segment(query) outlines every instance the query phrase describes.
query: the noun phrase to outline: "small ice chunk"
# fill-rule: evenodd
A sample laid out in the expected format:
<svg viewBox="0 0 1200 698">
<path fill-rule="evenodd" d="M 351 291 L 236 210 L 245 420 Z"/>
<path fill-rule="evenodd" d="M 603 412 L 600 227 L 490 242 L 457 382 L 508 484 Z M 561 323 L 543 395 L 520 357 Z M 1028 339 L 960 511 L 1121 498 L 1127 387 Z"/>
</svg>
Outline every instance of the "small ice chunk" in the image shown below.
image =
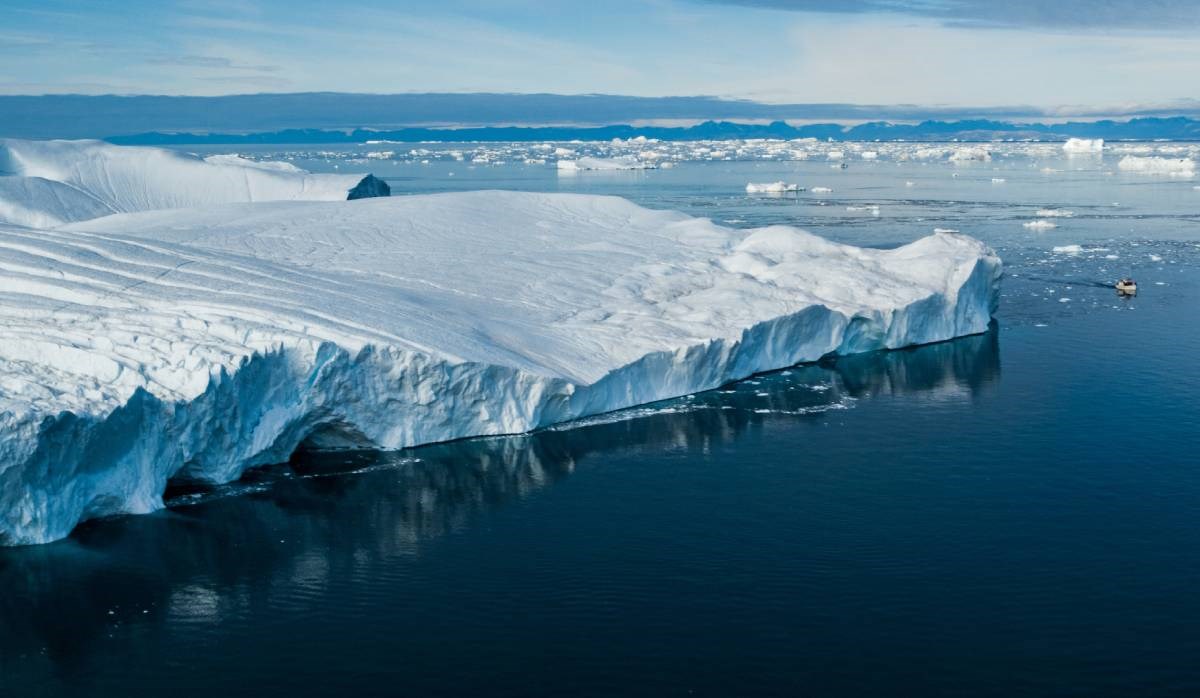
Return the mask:
<svg viewBox="0 0 1200 698">
<path fill-rule="evenodd" d="M 1047 230 L 1057 228 L 1056 224 L 1048 220 L 1040 219 L 1023 223 L 1023 227 L 1033 230 Z"/>
</svg>

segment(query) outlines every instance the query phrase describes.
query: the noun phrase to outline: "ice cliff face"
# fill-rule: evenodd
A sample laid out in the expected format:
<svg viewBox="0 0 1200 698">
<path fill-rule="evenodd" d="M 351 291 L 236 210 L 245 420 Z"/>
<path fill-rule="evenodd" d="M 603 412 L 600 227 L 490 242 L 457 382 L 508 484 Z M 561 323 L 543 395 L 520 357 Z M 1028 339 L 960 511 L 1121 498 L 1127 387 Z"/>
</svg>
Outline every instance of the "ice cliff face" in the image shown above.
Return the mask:
<svg viewBox="0 0 1200 698">
<path fill-rule="evenodd" d="M 336 202 L 275 202 L 116 215 L 49 230 L 0 225 L 0 541 L 11 545 L 63 538 L 81 519 L 157 509 L 172 477 L 224 483 L 259 465 L 283 461 L 301 444 L 395 448 L 468 436 L 511 433 L 702 390 L 759 372 L 838 353 L 853 353 L 943 340 L 985 330 L 997 301 L 1001 262 L 984 244 L 958 234 L 938 234 L 889 251 L 849 248 L 787 226 L 738 231 L 676 213 L 647 210 L 618 198 L 575 195 L 479 192 Z"/>
<path fill-rule="evenodd" d="M 238 202 L 290 200 L 330 201 L 390 195 L 386 183 L 372 176 L 311 174 L 285 163 L 260 163 L 235 156 L 219 155 L 204 159 L 175 151 L 156 148 L 114 146 L 100 141 L 29 141 L 0 138 L 0 221 L 32 227 L 49 227 L 115 213 L 205 206 Z"/>
</svg>

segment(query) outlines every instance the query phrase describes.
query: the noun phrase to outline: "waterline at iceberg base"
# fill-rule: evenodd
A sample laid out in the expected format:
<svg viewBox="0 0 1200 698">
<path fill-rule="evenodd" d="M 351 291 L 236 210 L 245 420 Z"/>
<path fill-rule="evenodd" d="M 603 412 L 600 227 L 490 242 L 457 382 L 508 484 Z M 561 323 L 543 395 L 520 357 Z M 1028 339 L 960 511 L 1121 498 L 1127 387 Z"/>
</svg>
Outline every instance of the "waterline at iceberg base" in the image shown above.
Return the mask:
<svg viewBox="0 0 1200 698">
<path fill-rule="evenodd" d="M 285 461 L 300 446 L 392 449 L 471 436 L 513 433 L 716 387 L 750 375 L 823 357 L 935 342 L 985 331 L 996 306 L 1001 266 L 992 250 L 968 236 L 940 233 L 890 251 L 847 247 L 786 226 L 739 231 L 674 212 L 652 211 L 613 197 L 502 192 L 498 191 L 329 202 L 271 202 L 120 214 L 42 230 L 0 225 L 0 540 L 7 544 L 41 543 L 65 537 L 82 519 L 157 510 L 170 480 L 228 483 L 255 466 Z"/>
</svg>

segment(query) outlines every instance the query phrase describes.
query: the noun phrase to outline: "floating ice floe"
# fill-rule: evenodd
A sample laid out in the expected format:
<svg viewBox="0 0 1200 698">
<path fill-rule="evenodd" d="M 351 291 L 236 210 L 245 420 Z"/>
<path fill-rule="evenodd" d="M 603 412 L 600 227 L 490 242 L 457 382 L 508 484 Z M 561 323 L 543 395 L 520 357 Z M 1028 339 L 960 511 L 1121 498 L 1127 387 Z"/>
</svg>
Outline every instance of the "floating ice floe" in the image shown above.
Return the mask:
<svg viewBox="0 0 1200 698">
<path fill-rule="evenodd" d="M 1195 161 L 1187 158 L 1142 157 L 1130 155 L 1121 159 L 1118 163 L 1118 168 L 1123 171 L 1155 175 L 1190 177 L 1194 175 L 1196 167 Z"/>
<path fill-rule="evenodd" d="M 289 151 L 293 155 L 318 157 L 332 162 L 341 159 L 354 166 L 380 156 L 372 153 L 394 152 L 388 160 L 399 162 L 429 160 L 477 161 L 481 165 L 495 165 L 501 161 L 524 162 L 528 159 L 571 160 L 587 157 L 606 159 L 626 157 L 658 163 L 698 161 L 797 161 L 828 158 L 831 152 L 842 154 L 842 159 L 834 159 L 828 164 L 839 167 L 848 158 L 891 160 L 897 162 L 946 160 L 957 152 L 955 159 L 963 162 L 1001 157 L 1012 160 L 1031 159 L 1050 173 L 1061 171 L 1050 159 L 1079 156 L 1065 151 L 1062 142 L 1008 141 L 980 144 L 935 144 L 923 142 L 850 142 L 834 144 L 813 139 L 774 139 L 766 138 L 671 141 L 632 138 L 603 141 L 519 142 L 424 144 L 420 147 L 394 151 L 372 146 L 379 141 L 364 142 L 362 151 Z M 1157 155 L 1196 159 L 1200 156 L 1200 145 L 1189 143 L 1132 144 L 1132 143 L 1103 144 L 1104 151 L 1118 154 Z"/>
<path fill-rule="evenodd" d="M 975 162 L 990 162 L 992 159 L 991 153 L 985 148 L 981 147 L 966 147 L 955 150 L 950 156 L 949 161 L 954 163 Z"/>
<path fill-rule="evenodd" d="M 1056 246 L 1052 248 L 1052 252 L 1058 254 L 1079 254 L 1084 251 L 1081 245 L 1073 244 L 1074 245 Z"/>
<path fill-rule="evenodd" d="M 826 187 L 820 186 L 822 187 L 814 187 L 810 190 L 812 193 L 821 194 L 830 193 L 833 191 L 832 188 Z"/>
<path fill-rule="evenodd" d="M 1047 209 L 1043 208 L 1038 210 L 1036 213 L 1037 216 L 1043 218 L 1065 218 L 1074 216 L 1074 211 L 1063 209 Z"/>
<path fill-rule="evenodd" d="M 218 155 L 205 158 L 160 148 L 114 146 L 100 141 L 33 141 L 0 138 L 0 221 L 33 227 L 48 227 L 109 214 L 154 209 L 197 207 L 239 202 L 294 200 L 330 201 L 389 195 L 388 184 L 370 175 L 310 174 L 288 163 L 261 163 L 234 155 Z"/>
<path fill-rule="evenodd" d="M 1062 150 L 1069 155 L 1090 154 L 1097 154 L 1102 152 L 1104 147 L 1104 139 L 1096 139 L 1070 138 L 1062 145 Z"/>
<path fill-rule="evenodd" d="M 557 165 L 558 171 L 607 171 L 626 170 L 655 169 L 655 165 L 649 162 L 639 161 L 635 156 L 622 156 L 613 158 L 583 157 L 573 160 L 558 160 Z"/>
<path fill-rule="evenodd" d="M 774 193 L 797 192 L 803 189 L 797 184 L 793 184 L 781 181 L 770 183 L 748 183 L 745 187 L 746 193 L 751 194 Z"/>
<path fill-rule="evenodd" d="M 674 212 L 653 211 L 614 197 L 489 191 L 328 202 L 272 202 L 121 214 L 43 230 L 0 224 L 0 543 L 36 543 L 61 538 L 84 518 L 158 510 L 168 481 L 230 482 L 254 466 L 285 461 L 298 446 L 394 448 L 471 436 L 512 433 L 716 387 L 759 372 L 819 358 L 938 341 L 985 331 L 998 301 L 1000 261 L 984 244 L 965 236 L 940 233 L 892 250 L 846 247 L 785 225 L 740 231 Z M 139 179 L 113 179 L 114 198 L 125 200 L 147 184 Z M 164 156 L 146 176 L 172 182 L 177 160 Z"/>
<path fill-rule="evenodd" d="M 1023 223 L 1023 227 L 1034 230 L 1047 230 L 1056 228 L 1057 224 L 1048 220 L 1040 219 Z"/>
</svg>

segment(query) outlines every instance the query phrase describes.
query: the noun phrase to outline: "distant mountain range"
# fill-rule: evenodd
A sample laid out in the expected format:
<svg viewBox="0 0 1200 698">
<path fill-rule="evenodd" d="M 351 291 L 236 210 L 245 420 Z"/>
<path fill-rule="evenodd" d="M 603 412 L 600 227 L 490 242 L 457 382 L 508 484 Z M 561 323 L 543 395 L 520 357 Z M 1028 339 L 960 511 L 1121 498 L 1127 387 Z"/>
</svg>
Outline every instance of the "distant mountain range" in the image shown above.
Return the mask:
<svg viewBox="0 0 1200 698">
<path fill-rule="evenodd" d="M 1173 109 L 1151 107 L 1101 111 L 1074 109 L 1065 114 L 1076 121 L 1059 124 L 1065 113 L 1030 107 L 932 107 L 916 105 L 774 104 L 700 96 L 684 97 L 471 93 L 374 94 L 296 93 L 235 95 L 211 97 L 136 95 L 0 95 L 0 137 L 36 138 L 104 138 L 121 143 L 303 143 L 375 140 L 420 141 L 604 139 L 640 135 L 664 139 L 756 137 L 786 138 L 988 140 L 992 138 L 1049 139 L 1071 136 L 1117 139 L 1199 139 L 1200 101 L 1176 104 Z"/>
<path fill-rule="evenodd" d="M 320 129 L 292 129 L 254 133 L 182 133 L 154 132 L 108 137 L 109 142 L 131 145 L 204 144 L 284 144 L 363 143 L 367 141 L 423 142 L 608 140 L 641 136 L 663 140 L 677 140 L 769 138 L 779 139 L 814 138 L 825 140 L 885 141 L 916 140 L 928 141 L 1063 140 L 1069 137 L 1098 138 L 1109 140 L 1200 140 L 1200 121 L 1185 117 L 1160 118 L 1152 117 L 1121 121 L 1107 120 L 1053 124 L 976 120 L 942 121 L 927 120 L 916 124 L 901 124 L 879 121 L 849 126 L 833 123 L 794 125 L 781 121 L 764 124 L 751 124 L 726 121 L 708 121 L 692 126 L 678 127 L 616 125 L 593 127 L 558 126 L 520 127 L 432 128 L 415 127 L 387 130 L 356 129 L 348 131 Z"/>
</svg>

